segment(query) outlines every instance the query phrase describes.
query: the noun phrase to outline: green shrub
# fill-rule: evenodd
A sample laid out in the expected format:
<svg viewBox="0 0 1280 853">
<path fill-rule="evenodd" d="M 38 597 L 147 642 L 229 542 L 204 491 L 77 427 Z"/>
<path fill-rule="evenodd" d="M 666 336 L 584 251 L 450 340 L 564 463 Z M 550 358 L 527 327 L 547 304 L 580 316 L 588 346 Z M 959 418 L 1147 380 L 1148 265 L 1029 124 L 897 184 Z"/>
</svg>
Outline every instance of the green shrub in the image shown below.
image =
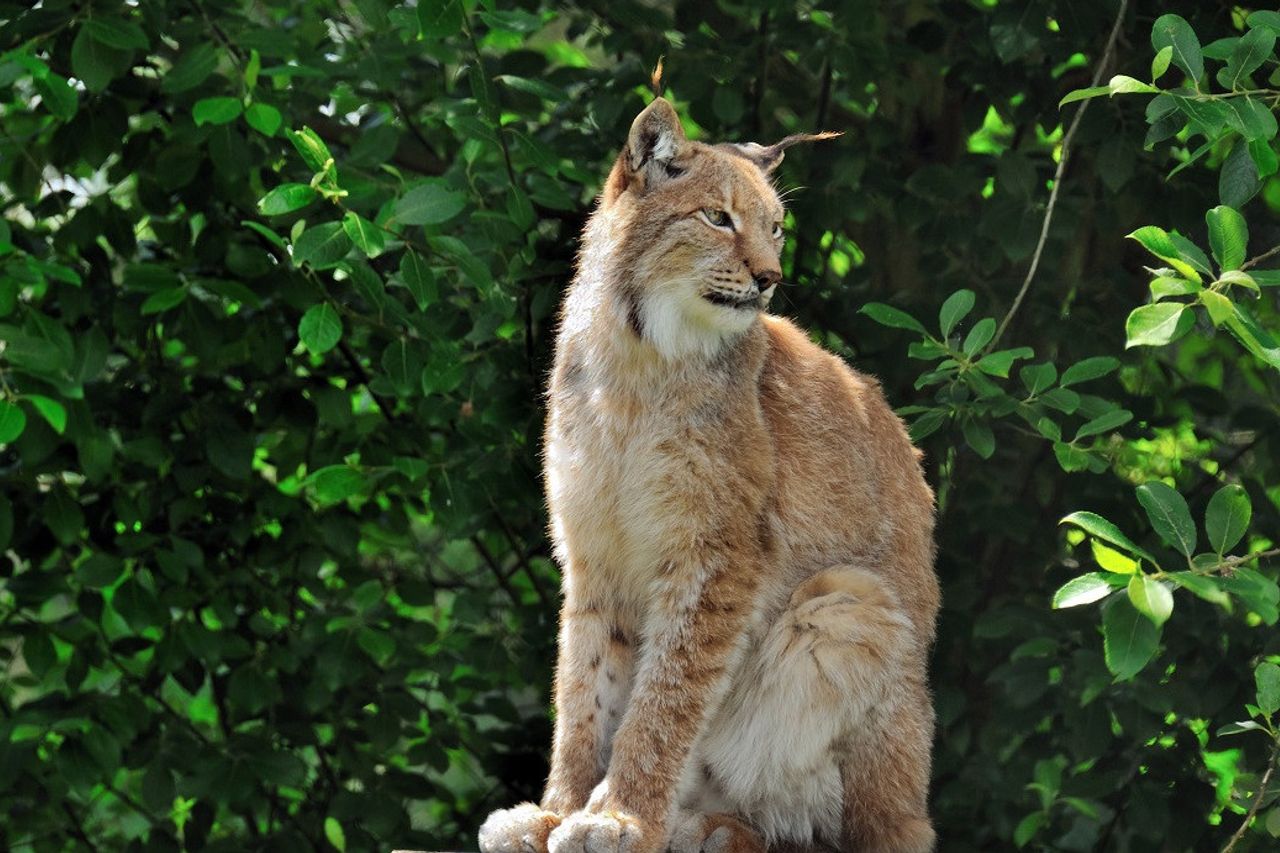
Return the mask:
<svg viewBox="0 0 1280 853">
<path fill-rule="evenodd" d="M 0 3 L 0 550 L 0 845 L 7 849 L 466 849 L 487 810 L 538 794 L 545 774 L 558 578 L 548 554 L 538 473 L 542 386 L 557 303 L 592 196 L 645 97 L 649 69 L 665 53 L 670 91 L 695 135 L 742 141 L 820 129 L 846 130 L 843 140 L 789 156 L 780 177 L 791 199 L 781 312 L 794 315 L 824 344 L 881 378 L 923 446 L 938 494 L 944 609 L 932 676 L 939 713 L 934 810 L 947 850 L 1267 847 L 1280 817 L 1260 779 L 1275 760 L 1278 671 L 1276 549 L 1280 536 L 1280 350 L 1277 346 L 1276 102 L 1276 14 L 1187 3 L 1047 2 L 790 3 L 494 2 L 82 2 Z"/>
</svg>

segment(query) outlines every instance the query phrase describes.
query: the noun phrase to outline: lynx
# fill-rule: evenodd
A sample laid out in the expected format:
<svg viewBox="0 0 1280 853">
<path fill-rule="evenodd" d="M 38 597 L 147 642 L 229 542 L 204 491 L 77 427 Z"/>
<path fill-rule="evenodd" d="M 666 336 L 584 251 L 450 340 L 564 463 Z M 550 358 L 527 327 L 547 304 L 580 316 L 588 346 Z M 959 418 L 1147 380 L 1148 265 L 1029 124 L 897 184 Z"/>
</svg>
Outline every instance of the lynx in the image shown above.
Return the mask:
<svg viewBox="0 0 1280 853">
<path fill-rule="evenodd" d="M 925 673 L 940 596 L 933 568 L 933 500 L 917 453 L 874 379 L 857 373 L 766 307 L 779 284 L 784 209 L 769 177 L 790 144 L 827 135 L 789 137 L 774 145 L 705 144 L 687 139 L 672 104 L 659 97 L 637 116 L 584 232 L 576 277 L 567 293 L 557 340 L 545 437 L 545 483 L 563 588 L 551 771 L 542 801 L 492 813 L 479 833 L 483 853 L 740 853 L 789 850 L 927 851 L 936 843 L 927 808 L 933 714 Z"/>
</svg>

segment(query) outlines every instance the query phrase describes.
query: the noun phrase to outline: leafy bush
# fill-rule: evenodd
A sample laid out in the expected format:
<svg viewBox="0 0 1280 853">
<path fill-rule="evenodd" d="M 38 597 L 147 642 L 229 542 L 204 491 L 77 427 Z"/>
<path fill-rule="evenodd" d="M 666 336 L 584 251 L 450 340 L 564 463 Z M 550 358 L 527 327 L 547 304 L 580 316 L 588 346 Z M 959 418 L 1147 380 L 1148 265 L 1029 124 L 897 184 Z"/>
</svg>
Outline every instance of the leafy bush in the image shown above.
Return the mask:
<svg viewBox="0 0 1280 853">
<path fill-rule="evenodd" d="M 538 469 L 542 385 L 555 309 L 592 196 L 643 100 L 649 68 L 665 53 L 671 90 L 692 135 L 746 141 L 823 128 L 849 131 L 841 142 L 789 156 L 781 177 L 790 197 L 782 310 L 884 384 L 921 441 L 938 495 L 944 608 L 933 673 L 939 716 L 933 808 L 947 849 L 1265 849 L 1280 828 L 1273 783 L 1280 701 L 1276 549 L 1280 539 L 1280 347 L 1276 344 L 1280 186 L 1275 149 L 1279 17 L 1270 12 L 1142 2 L 707 3 L 423 1 L 74 3 L 0 4 L 0 435 L 0 661 L 0 846 L 14 850 L 467 847 L 487 810 L 537 793 L 545 774 L 558 578 L 547 552 Z"/>
</svg>

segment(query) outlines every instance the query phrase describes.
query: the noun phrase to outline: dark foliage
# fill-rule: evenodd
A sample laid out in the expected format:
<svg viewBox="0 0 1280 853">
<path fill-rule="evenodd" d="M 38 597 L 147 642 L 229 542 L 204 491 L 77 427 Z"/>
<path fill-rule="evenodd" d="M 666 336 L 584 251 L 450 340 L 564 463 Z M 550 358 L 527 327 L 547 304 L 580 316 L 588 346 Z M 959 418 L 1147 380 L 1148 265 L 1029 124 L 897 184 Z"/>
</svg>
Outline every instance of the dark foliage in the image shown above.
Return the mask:
<svg viewBox="0 0 1280 853">
<path fill-rule="evenodd" d="M 1220 4 L 1129 2 L 1108 53 L 1118 0 L 739 2 L 282 1 L 0 2 L 0 666 L 0 847 L 19 851 L 466 848 L 487 810 L 538 795 L 545 772 L 558 579 L 547 550 L 539 476 L 540 397 L 555 310 L 591 200 L 664 54 L 670 96 L 703 138 L 768 142 L 794 131 L 842 130 L 842 140 L 790 153 L 780 172 L 791 207 L 781 310 L 884 384 L 920 439 L 938 492 L 944 609 L 933 672 L 939 714 L 934 807 L 945 849 L 1218 849 L 1258 806 L 1238 849 L 1267 849 L 1280 816 L 1258 779 L 1272 762 L 1279 691 L 1275 559 L 1245 558 L 1280 542 L 1280 358 L 1274 264 L 1246 262 L 1277 242 L 1275 18 Z M 996 334 L 1032 263 L 1066 126 L 1083 104 L 1036 275 L 1004 334 Z M 1136 79 L 1101 87 L 1127 96 L 1058 106 L 1098 72 Z M 1251 717 L 1254 729 L 1225 740 L 1219 728 Z"/>
</svg>

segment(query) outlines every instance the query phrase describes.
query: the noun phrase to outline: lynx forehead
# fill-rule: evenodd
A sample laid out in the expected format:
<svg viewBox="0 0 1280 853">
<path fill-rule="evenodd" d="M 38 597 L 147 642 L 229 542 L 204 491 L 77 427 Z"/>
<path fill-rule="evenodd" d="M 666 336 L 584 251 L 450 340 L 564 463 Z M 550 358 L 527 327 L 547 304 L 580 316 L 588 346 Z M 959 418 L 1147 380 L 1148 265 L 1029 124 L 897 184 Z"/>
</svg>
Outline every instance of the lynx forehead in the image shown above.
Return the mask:
<svg viewBox="0 0 1280 853">
<path fill-rule="evenodd" d="M 916 453 L 876 383 L 815 346 L 796 326 L 765 311 L 779 280 L 783 209 L 769 177 L 788 146 L 816 136 L 793 136 L 771 146 L 688 141 L 670 104 L 658 98 L 636 118 L 583 235 L 577 273 L 565 299 L 551 380 L 545 442 L 545 478 L 555 552 L 564 576 L 551 768 L 542 802 L 493 813 L 479 833 L 483 853 L 763 853 L 767 850 L 928 851 L 935 842 L 927 804 L 933 714 L 924 671 L 939 599 L 933 568 L 933 501 Z"/>
</svg>

